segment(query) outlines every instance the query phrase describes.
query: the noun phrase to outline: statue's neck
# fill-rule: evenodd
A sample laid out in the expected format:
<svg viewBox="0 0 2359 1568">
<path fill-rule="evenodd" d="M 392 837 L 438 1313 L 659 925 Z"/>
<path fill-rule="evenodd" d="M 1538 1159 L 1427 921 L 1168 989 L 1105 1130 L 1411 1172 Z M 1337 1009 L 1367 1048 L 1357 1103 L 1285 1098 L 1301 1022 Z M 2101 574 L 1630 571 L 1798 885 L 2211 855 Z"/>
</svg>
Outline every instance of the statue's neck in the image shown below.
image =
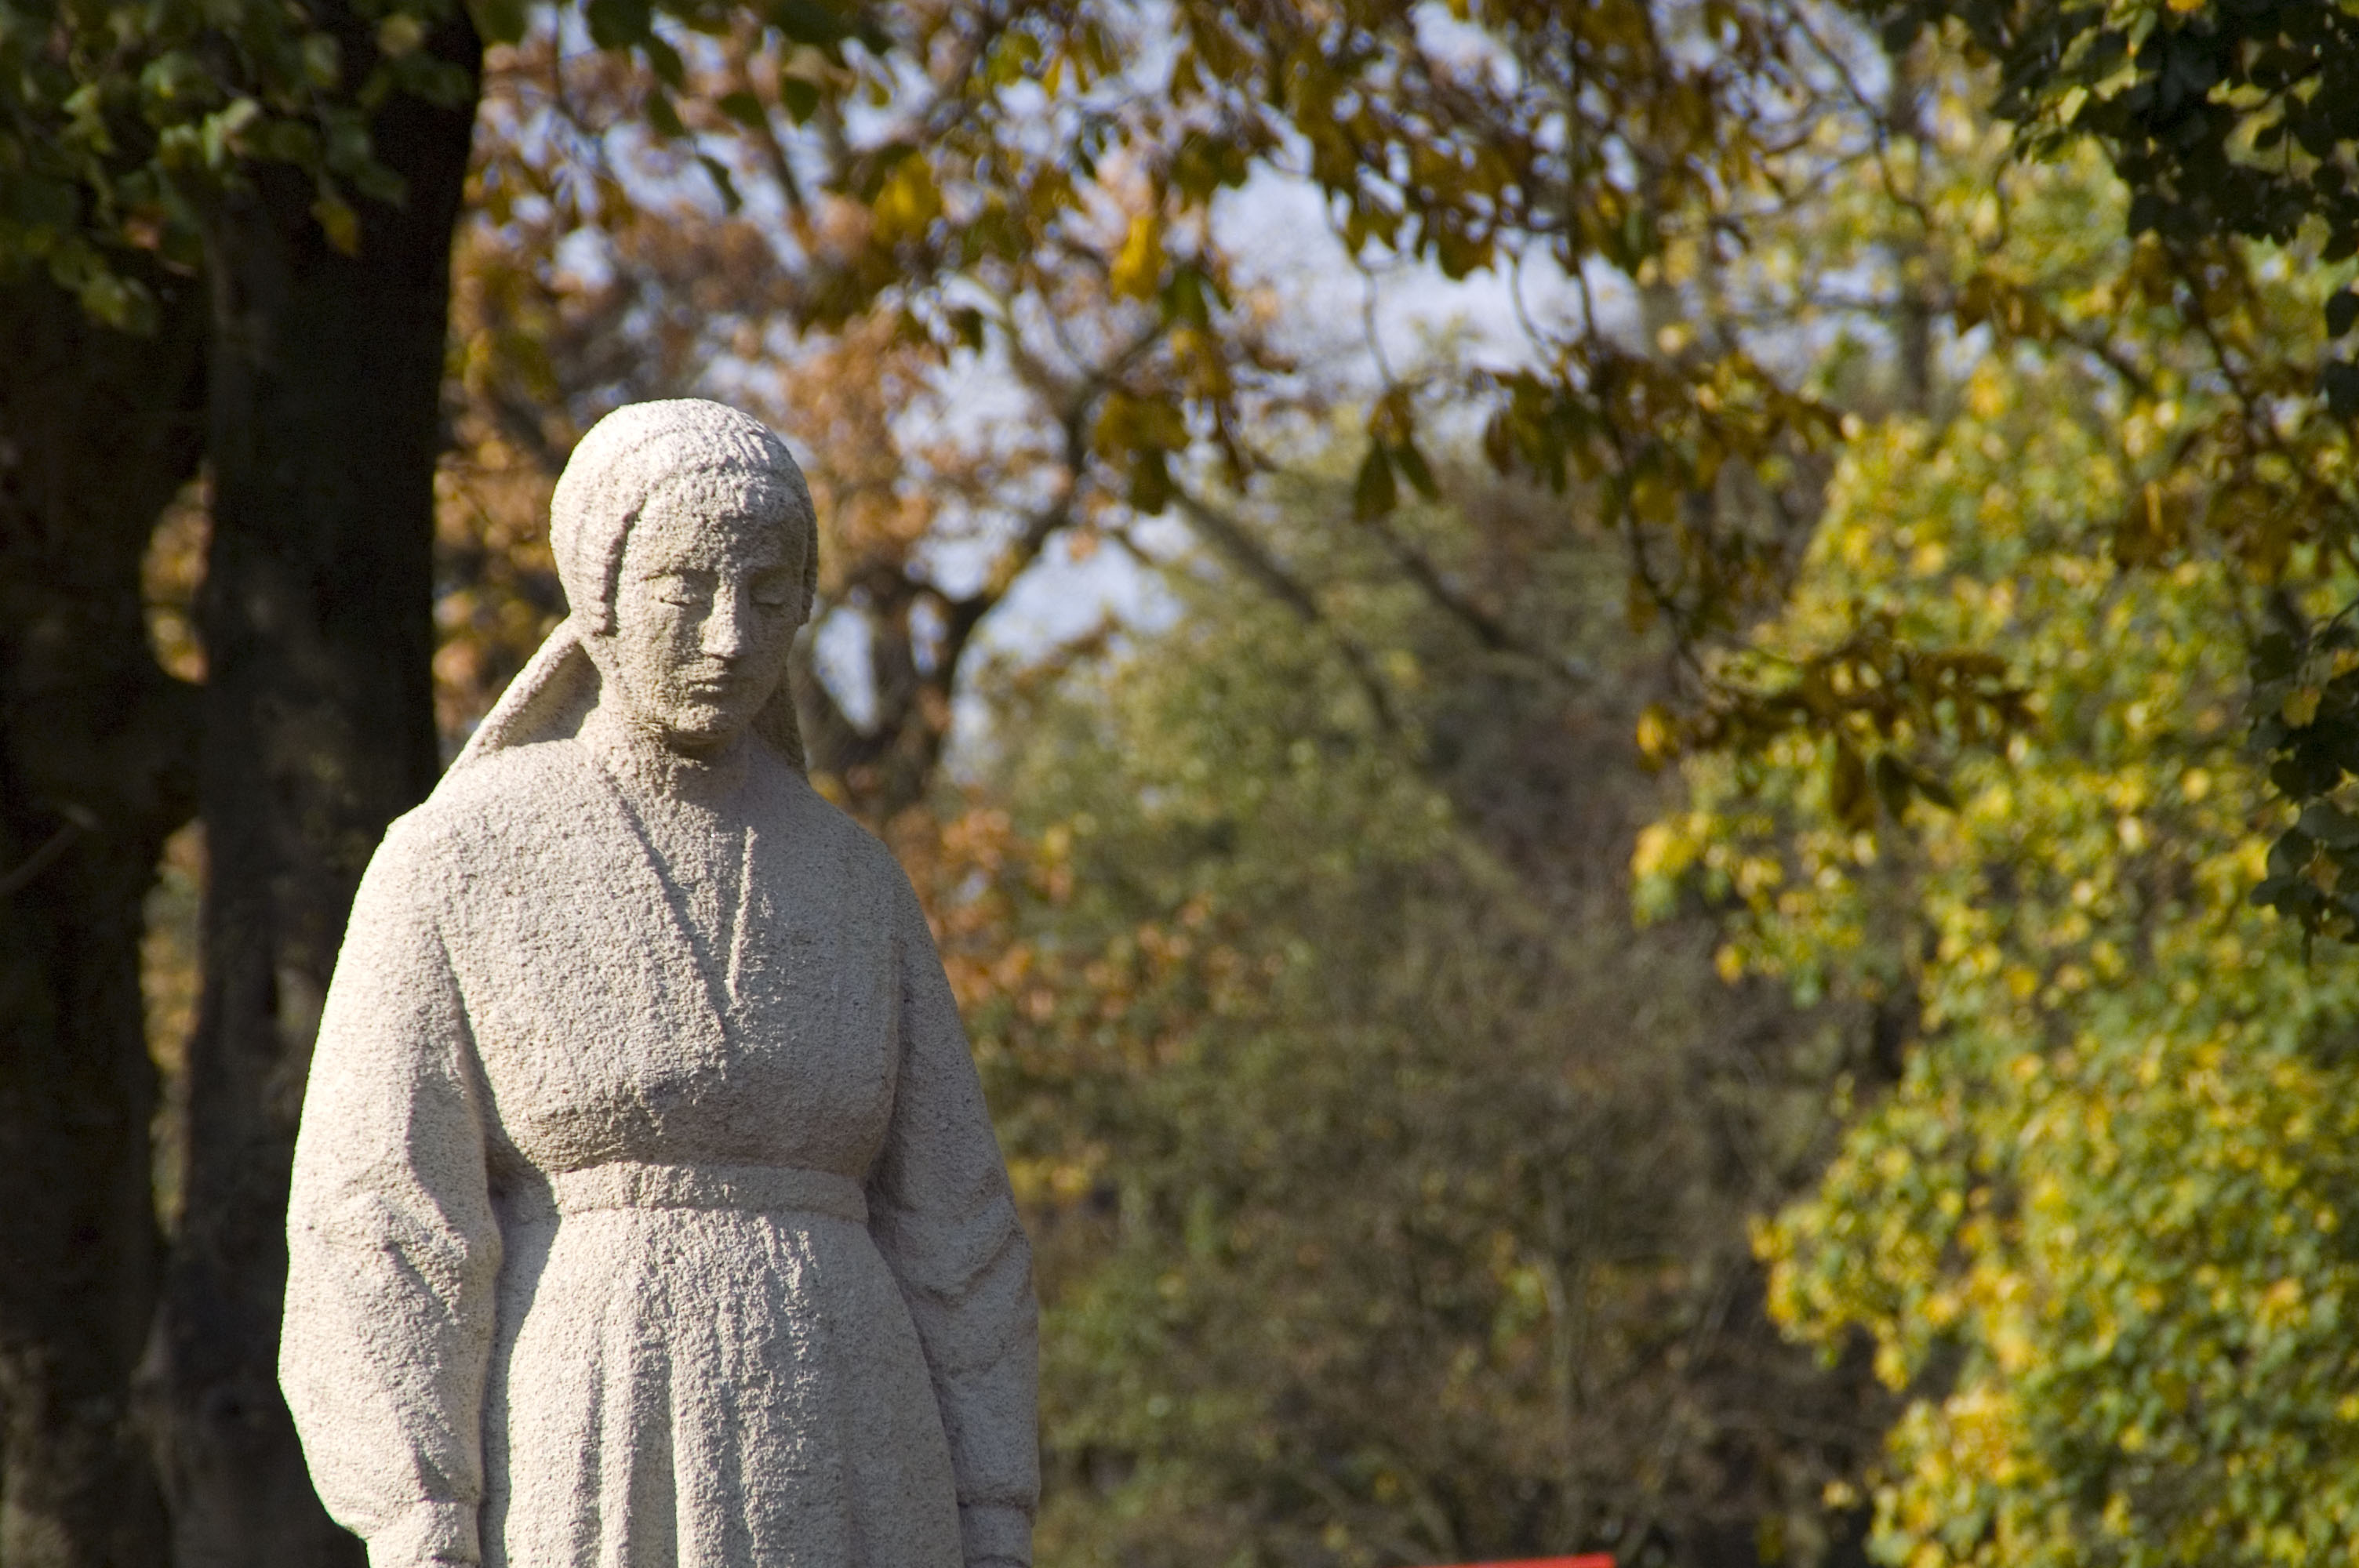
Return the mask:
<svg viewBox="0 0 2359 1568">
<path fill-rule="evenodd" d="M 660 799 L 679 800 L 717 808 L 743 784 L 756 742 L 750 735 L 742 735 L 710 752 L 685 752 L 667 743 L 663 738 L 602 703 L 583 719 L 579 739 L 617 779 L 635 791 Z"/>
</svg>

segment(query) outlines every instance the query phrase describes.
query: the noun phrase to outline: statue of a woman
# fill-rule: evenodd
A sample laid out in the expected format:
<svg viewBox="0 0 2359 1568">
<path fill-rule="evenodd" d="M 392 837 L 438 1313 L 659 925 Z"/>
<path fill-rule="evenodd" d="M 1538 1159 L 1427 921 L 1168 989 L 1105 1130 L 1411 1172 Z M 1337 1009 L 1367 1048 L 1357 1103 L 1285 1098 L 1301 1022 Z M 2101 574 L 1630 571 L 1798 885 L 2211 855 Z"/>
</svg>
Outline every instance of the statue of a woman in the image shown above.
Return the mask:
<svg viewBox="0 0 2359 1568">
<path fill-rule="evenodd" d="M 393 826 L 362 883 L 322 1021 L 296 1152 L 281 1377 L 321 1497 L 382 1568 L 481 1563 L 492 1568 L 968 1568 L 1027 1563 L 1034 1500 L 1037 1329 L 1027 1246 L 944 974 L 911 888 L 888 853 L 807 784 L 783 669 L 815 581 L 812 503 L 782 441 L 721 405 L 684 400 L 622 408 L 588 433 L 555 491 L 551 540 L 572 612 L 506 695 L 428 802 Z"/>
</svg>

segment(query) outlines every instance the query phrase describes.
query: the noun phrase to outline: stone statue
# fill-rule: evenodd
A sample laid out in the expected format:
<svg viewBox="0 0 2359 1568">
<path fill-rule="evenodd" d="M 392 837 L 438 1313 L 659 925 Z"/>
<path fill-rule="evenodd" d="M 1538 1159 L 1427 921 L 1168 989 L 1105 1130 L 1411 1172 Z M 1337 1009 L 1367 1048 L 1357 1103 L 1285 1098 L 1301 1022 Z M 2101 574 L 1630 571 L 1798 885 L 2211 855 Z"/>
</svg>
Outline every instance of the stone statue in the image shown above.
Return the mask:
<svg viewBox="0 0 2359 1568">
<path fill-rule="evenodd" d="M 1027 1245 L 940 962 L 912 891 L 890 854 L 810 787 L 782 673 L 814 588 L 814 514 L 801 473 L 776 435 L 719 404 L 679 400 L 622 408 L 585 436 L 554 492 L 551 541 L 572 612 L 506 693 L 426 804 L 395 824 L 364 875 L 321 1025 L 294 1164 L 281 1379 L 321 1497 L 382 1568 L 481 1563 L 494 1568 L 965 1568 L 1028 1563 L 1036 1481 L 1037 1325 Z"/>
</svg>

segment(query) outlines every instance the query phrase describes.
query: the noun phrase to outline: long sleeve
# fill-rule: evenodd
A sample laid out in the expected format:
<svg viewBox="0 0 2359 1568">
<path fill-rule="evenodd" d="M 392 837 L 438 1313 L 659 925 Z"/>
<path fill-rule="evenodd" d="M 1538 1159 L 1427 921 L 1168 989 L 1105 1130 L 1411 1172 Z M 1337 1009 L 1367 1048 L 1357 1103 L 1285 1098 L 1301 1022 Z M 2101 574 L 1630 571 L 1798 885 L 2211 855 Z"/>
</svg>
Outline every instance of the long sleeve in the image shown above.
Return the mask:
<svg viewBox="0 0 2359 1568">
<path fill-rule="evenodd" d="M 322 1016 L 297 1142 L 288 1220 L 289 1271 L 279 1371 L 316 1487 L 332 1517 L 368 1541 L 371 1568 L 480 1562 L 479 1509 L 483 1496 L 482 1402 L 493 1332 L 500 1238 L 486 1184 L 480 1083 L 460 1000 L 420 868 L 396 829 L 364 879 Z"/>
<path fill-rule="evenodd" d="M 949 1439 L 966 1562 L 1029 1563 L 1031 1526 L 1038 1492 L 1037 1431 L 1038 1321 L 1029 1252 L 951 993 L 918 903 L 897 874 L 902 954 L 902 1056 L 886 1142 L 869 1183 L 872 1235 L 900 1285 L 921 1342 Z"/>
</svg>

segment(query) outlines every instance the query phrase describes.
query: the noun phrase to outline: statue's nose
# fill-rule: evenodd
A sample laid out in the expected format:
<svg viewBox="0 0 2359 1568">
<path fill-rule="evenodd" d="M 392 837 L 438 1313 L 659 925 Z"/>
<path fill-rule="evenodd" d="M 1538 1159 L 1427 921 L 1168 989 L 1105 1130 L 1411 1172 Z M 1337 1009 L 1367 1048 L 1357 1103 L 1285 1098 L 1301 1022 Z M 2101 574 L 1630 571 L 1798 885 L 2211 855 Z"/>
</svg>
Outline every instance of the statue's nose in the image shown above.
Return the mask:
<svg viewBox="0 0 2359 1568">
<path fill-rule="evenodd" d="M 748 615 L 744 587 L 725 587 L 714 595 L 711 612 L 705 620 L 700 649 L 708 655 L 726 659 L 736 659 L 746 652 L 746 637 Z"/>
</svg>

